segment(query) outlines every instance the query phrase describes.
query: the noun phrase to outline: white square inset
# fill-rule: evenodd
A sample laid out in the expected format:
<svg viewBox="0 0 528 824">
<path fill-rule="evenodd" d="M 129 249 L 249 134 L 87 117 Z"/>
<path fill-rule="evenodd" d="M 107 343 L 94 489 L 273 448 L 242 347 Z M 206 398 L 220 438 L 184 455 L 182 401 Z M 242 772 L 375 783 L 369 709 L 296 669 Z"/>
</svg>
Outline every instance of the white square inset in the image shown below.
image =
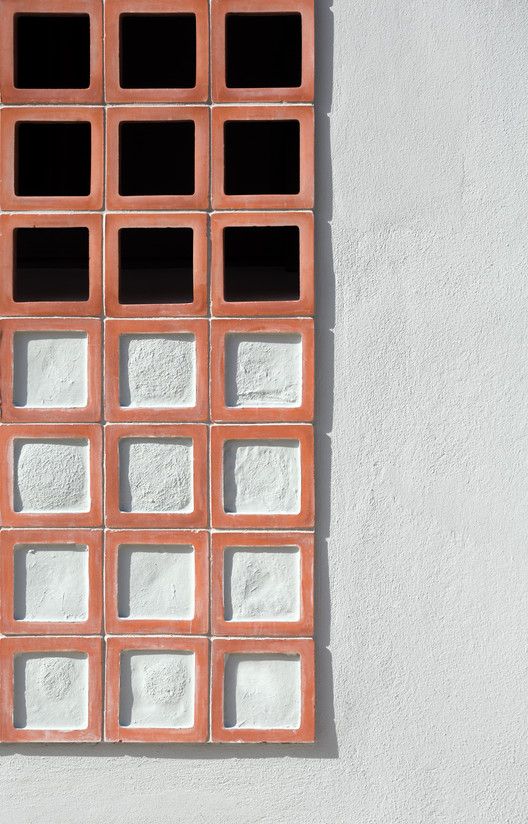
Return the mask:
<svg viewBox="0 0 528 824">
<path fill-rule="evenodd" d="M 239 653 L 226 656 L 224 683 L 224 724 L 226 728 L 272 729 L 298 729 L 300 725 L 301 711 L 301 664 L 299 655 Z"/>
<path fill-rule="evenodd" d="M 24 544 L 15 546 L 14 561 L 14 620 L 33 621 L 75 622 L 87 620 L 88 615 L 88 597 L 89 593 L 88 570 L 88 550 L 85 545 L 51 544 Z"/>
<path fill-rule="evenodd" d="M 225 390 L 227 407 L 293 407 L 300 406 L 302 399 L 302 337 L 296 334 L 233 334 L 226 335 L 225 352 Z"/>
<path fill-rule="evenodd" d="M 14 727 L 21 729 L 77 730 L 87 728 L 88 719 L 88 656 L 82 653 L 38 653 L 16 654 L 14 661 Z"/>
<path fill-rule="evenodd" d="M 118 614 L 120 618 L 141 619 L 164 618 L 174 620 L 191 620 L 195 613 L 195 560 L 193 547 L 189 545 L 138 545 L 120 545 L 118 555 Z"/>
<path fill-rule="evenodd" d="M 88 512 L 90 508 L 89 469 L 89 447 L 87 439 L 18 439 L 14 440 L 14 508 L 16 512 Z"/>
<path fill-rule="evenodd" d="M 191 728 L 194 723 L 195 661 L 194 653 L 185 651 L 126 651 L 121 653 L 120 694 L 119 722 L 121 726 L 130 727 L 175 728 Z"/>
<path fill-rule="evenodd" d="M 274 548 L 230 547 L 225 549 L 224 556 L 224 618 L 228 621 L 298 621 L 300 617 L 300 551 L 298 547 L 287 546 Z"/>
<path fill-rule="evenodd" d="M 167 334 L 157 335 L 141 334 L 139 335 L 121 335 L 120 340 L 120 374 L 119 381 L 121 406 L 132 408 L 162 408 L 193 407 L 196 402 L 196 342 L 193 334 Z"/>
<path fill-rule="evenodd" d="M 122 438 L 119 443 L 120 485 L 120 510 L 124 512 L 193 512 L 193 439 L 179 438 Z"/>
<path fill-rule="evenodd" d="M 224 481 L 223 485 L 224 509 L 226 513 L 258 513 L 296 514 L 300 512 L 301 496 L 301 466 L 299 442 L 294 440 L 249 440 L 227 441 L 224 446 Z"/>
<path fill-rule="evenodd" d="M 81 408 L 87 406 L 88 396 L 88 341 L 86 333 L 76 332 L 35 332 L 16 332 L 13 341 L 13 402 L 15 407 L 42 408 Z"/>
</svg>

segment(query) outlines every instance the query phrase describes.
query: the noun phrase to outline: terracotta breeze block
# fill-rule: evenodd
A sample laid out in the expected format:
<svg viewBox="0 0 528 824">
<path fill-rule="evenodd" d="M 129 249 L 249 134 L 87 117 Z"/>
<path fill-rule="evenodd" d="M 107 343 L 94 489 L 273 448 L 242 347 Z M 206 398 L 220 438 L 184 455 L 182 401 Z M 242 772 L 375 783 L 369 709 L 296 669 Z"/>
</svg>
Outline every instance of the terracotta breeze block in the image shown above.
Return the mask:
<svg viewBox="0 0 528 824">
<path fill-rule="evenodd" d="M 87 635 L 100 633 L 102 626 L 102 532 L 94 530 L 3 530 L 0 539 L 0 560 L 3 584 L 1 607 L 1 632 L 7 635 Z"/>
<path fill-rule="evenodd" d="M 7 742 L 96 742 L 101 740 L 102 722 L 102 640 L 97 638 L 49 637 L 20 637 L 16 638 L 0 638 L 0 739 Z"/>
<path fill-rule="evenodd" d="M 162 637 L 115 637 L 107 639 L 106 680 L 105 737 L 106 741 L 147 742 L 155 743 L 170 742 L 204 742 L 208 734 L 208 639 L 166 636 Z"/>
<path fill-rule="evenodd" d="M 275 529 L 312 527 L 314 518 L 313 431 L 311 425 L 233 425 L 229 426 L 213 426 L 211 433 L 211 477 L 212 497 L 211 502 L 213 527 L 232 529 L 271 528 Z"/>
<path fill-rule="evenodd" d="M 214 639 L 212 645 L 212 740 L 216 742 L 277 743 L 309 743 L 314 741 L 315 729 L 314 709 L 315 699 L 314 672 L 314 645 L 312 640 L 304 639 L 277 640 L 259 639 Z"/>
<path fill-rule="evenodd" d="M 105 4 L 105 23 L 106 45 L 105 53 L 106 79 L 106 99 L 110 102 L 132 103 L 145 102 L 173 102 L 177 103 L 206 102 L 208 98 L 209 66 L 209 47 L 208 0 L 141 0 L 108 0 Z M 123 51 L 125 44 L 120 36 L 120 21 L 123 15 L 192 15 L 195 19 L 196 72 L 194 85 L 187 87 L 154 88 L 149 86 L 130 88 L 120 81 L 120 60 L 122 65 L 124 56 Z M 134 52 L 129 55 L 137 63 L 142 57 L 141 53 Z M 182 45 L 177 42 L 173 44 L 173 50 Z M 158 50 L 164 46 L 157 45 Z"/>
<path fill-rule="evenodd" d="M 32 527 L 92 527 L 101 525 L 102 515 L 101 487 L 102 433 L 98 425 L 76 424 L 6 425 L 0 429 L 1 476 L 0 491 L 0 504 L 3 526 Z"/>
</svg>

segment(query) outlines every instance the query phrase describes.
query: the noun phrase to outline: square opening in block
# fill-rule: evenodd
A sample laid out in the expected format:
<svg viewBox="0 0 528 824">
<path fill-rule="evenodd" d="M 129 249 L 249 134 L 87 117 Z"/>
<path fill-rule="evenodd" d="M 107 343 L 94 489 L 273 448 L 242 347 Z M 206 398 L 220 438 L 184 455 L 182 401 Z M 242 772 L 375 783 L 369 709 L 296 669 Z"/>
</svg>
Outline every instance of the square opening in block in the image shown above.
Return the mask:
<svg viewBox="0 0 528 824">
<path fill-rule="evenodd" d="M 187 545 L 138 545 L 120 545 L 118 552 L 118 617 L 128 619 L 148 619 L 191 620 L 195 613 L 195 559 L 193 546 Z"/>
<path fill-rule="evenodd" d="M 156 512 L 177 513 L 193 512 L 193 444 L 190 438 L 122 438 L 119 443 L 119 491 L 120 511 L 152 513 Z"/>
<path fill-rule="evenodd" d="M 16 407 L 31 408 L 65 408 L 86 407 L 88 398 L 88 338 L 86 333 L 74 332 L 15 332 L 13 344 L 13 402 Z"/>
<path fill-rule="evenodd" d="M 119 724 L 123 727 L 158 728 L 190 728 L 194 726 L 195 706 L 195 654 L 189 651 L 146 651 L 123 651 L 120 657 L 120 691 Z"/>
<path fill-rule="evenodd" d="M 14 704 L 13 721 L 16 729 L 33 729 L 66 730 L 85 729 L 88 724 L 88 655 L 80 653 L 52 653 L 37 652 L 16 655 L 14 659 Z"/>
<path fill-rule="evenodd" d="M 193 278 L 193 244 L 194 234 L 192 228 L 139 228 L 119 230 L 119 302 L 123 304 L 177 303 L 192 303 L 194 297 Z"/>
<path fill-rule="evenodd" d="M 224 459 L 223 500 L 225 513 L 259 513 L 296 514 L 300 512 L 301 498 L 301 467 L 299 442 L 292 440 L 248 440 L 226 441 L 224 448 Z"/>
<path fill-rule="evenodd" d="M 26 121 L 17 123 L 15 134 L 15 192 L 17 196 L 50 197 L 86 196 L 90 194 L 91 184 L 91 123 L 87 121 L 83 122 L 37 122 Z"/>
<path fill-rule="evenodd" d="M 40 622 L 81 622 L 87 620 L 89 588 L 88 571 L 88 549 L 86 545 L 59 544 L 41 544 L 16 544 L 14 555 L 14 618 L 19 621 Z"/>
<path fill-rule="evenodd" d="M 225 394 L 227 407 L 294 407 L 301 405 L 302 395 L 302 339 L 300 335 L 275 333 L 265 334 L 233 334 L 226 335 L 225 346 Z"/>
<path fill-rule="evenodd" d="M 224 123 L 224 191 L 226 195 L 254 195 L 299 194 L 300 190 L 300 124 L 298 120 L 237 120 Z"/>
<path fill-rule="evenodd" d="M 262 547 L 227 547 L 224 553 L 224 617 L 226 621 L 298 621 L 300 617 L 300 600 L 301 578 L 300 551 L 298 547 L 291 546 L 277 547 L 268 548 Z"/>
<path fill-rule="evenodd" d="M 225 28 L 226 48 L 226 87 L 231 88 L 297 88 L 301 86 L 302 78 L 302 16 L 298 13 L 231 13 L 226 16 Z"/>
<path fill-rule="evenodd" d="M 87 89 L 90 84 L 90 19 L 88 14 L 45 14 L 19 14 L 14 16 L 14 84 L 16 88 L 27 89 Z"/>
<path fill-rule="evenodd" d="M 230 302 L 251 301 L 300 300 L 300 241 L 299 228 L 295 226 L 256 226 L 254 227 L 225 227 L 223 234 L 224 278 L 224 299 Z"/>
<path fill-rule="evenodd" d="M 195 191 L 195 121 L 181 121 L 121 122 L 119 128 L 119 194 L 123 196 L 176 195 L 192 195 Z"/>
<path fill-rule="evenodd" d="M 89 448 L 88 441 L 83 439 L 28 439 L 16 438 L 14 442 L 14 512 L 35 513 L 53 512 L 60 513 L 88 512 L 90 508 Z"/>
<path fill-rule="evenodd" d="M 269 729 L 299 729 L 301 720 L 301 665 L 300 656 L 296 655 L 256 653 L 258 654 L 243 653 L 237 654 L 232 653 L 226 656 L 224 679 L 224 728 Z"/>
<path fill-rule="evenodd" d="M 156 89 L 193 88 L 196 84 L 196 16 L 192 14 L 125 14 L 120 16 L 120 87 L 130 89 Z"/>
<path fill-rule="evenodd" d="M 13 298 L 17 302 L 74 301 L 87 301 L 89 296 L 89 229 L 84 227 L 68 228 L 19 228 L 14 231 Z"/>
<path fill-rule="evenodd" d="M 119 379 L 120 405 L 129 408 L 164 408 L 193 407 L 196 403 L 196 340 L 192 334 L 163 334 L 155 335 L 120 335 L 120 368 Z"/>
</svg>

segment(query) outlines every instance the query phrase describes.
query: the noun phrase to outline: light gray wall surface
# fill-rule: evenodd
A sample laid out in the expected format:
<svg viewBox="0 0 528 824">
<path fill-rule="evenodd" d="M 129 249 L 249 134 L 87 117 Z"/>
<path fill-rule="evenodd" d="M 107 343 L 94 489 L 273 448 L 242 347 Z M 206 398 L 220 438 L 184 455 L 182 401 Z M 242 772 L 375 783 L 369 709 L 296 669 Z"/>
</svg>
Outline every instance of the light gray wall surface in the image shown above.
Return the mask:
<svg viewBox="0 0 528 824">
<path fill-rule="evenodd" d="M 314 746 L 216 746 L 40 745 L 0 747 L 0 824 L 361 824 L 525 824 L 528 814 L 528 334 L 528 6 L 524 0 L 333 0 L 318 0 L 318 472 L 317 640 L 318 644 L 318 743 Z"/>
</svg>

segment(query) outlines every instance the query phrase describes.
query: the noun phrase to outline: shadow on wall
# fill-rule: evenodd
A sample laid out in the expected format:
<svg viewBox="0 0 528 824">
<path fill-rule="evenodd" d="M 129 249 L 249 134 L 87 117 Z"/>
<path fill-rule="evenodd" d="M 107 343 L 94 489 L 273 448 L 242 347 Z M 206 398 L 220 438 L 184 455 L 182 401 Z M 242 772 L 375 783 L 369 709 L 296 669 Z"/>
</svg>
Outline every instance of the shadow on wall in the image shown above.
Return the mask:
<svg viewBox="0 0 528 824">
<path fill-rule="evenodd" d="M 274 758 L 338 758 L 338 749 L 335 726 L 333 676 L 331 653 L 329 649 L 331 613 L 328 550 L 330 523 L 331 460 L 332 453 L 331 436 L 333 421 L 334 369 L 335 279 L 333 264 L 331 225 L 333 196 L 329 116 L 332 102 L 334 23 L 331 0 L 316 0 L 316 217 L 315 255 L 316 301 L 316 496 L 317 504 L 315 591 L 316 678 L 317 701 L 316 743 L 312 745 L 231 745 L 211 744 L 189 745 L 102 744 L 92 745 L 0 745 L 0 756 L 20 752 L 23 756 L 114 757 L 119 756 L 181 759 Z"/>
</svg>

